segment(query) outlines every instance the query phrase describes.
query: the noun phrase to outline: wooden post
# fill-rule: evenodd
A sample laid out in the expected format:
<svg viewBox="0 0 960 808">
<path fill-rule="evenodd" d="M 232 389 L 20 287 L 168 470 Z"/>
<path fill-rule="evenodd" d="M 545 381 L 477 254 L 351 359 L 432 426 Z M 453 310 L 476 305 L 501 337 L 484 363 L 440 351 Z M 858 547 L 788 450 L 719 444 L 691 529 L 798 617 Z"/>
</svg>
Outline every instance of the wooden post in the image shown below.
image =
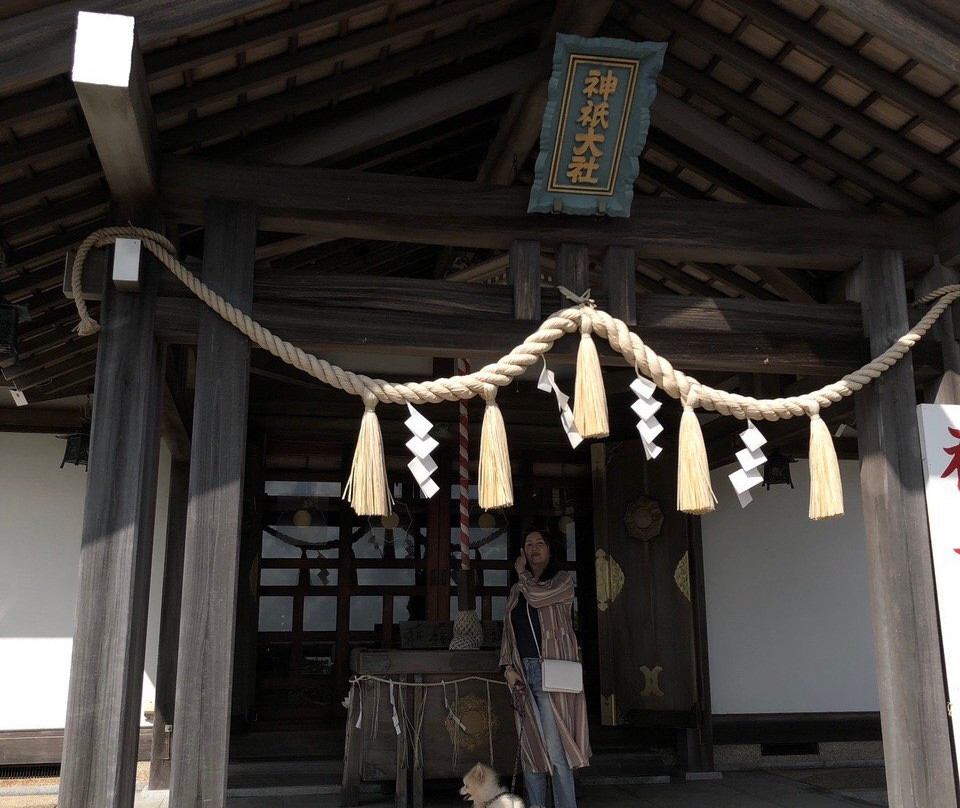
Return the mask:
<svg viewBox="0 0 960 808">
<path fill-rule="evenodd" d="M 636 281 L 635 252 L 632 247 L 612 246 L 605 251 L 603 265 L 604 285 L 608 298 L 609 312 L 629 325 L 636 325 Z"/>
<path fill-rule="evenodd" d="M 561 244 L 558 249 L 556 263 L 556 269 L 554 281 L 556 286 L 564 286 L 576 294 L 582 294 L 590 287 L 589 256 L 587 246 L 582 244 Z"/>
<path fill-rule="evenodd" d="M 265 479 L 265 440 L 262 431 L 250 436 L 247 442 L 244 484 L 243 513 L 237 596 L 234 662 L 234 688 L 231 713 L 234 727 L 248 728 L 253 716 L 256 686 L 256 671 L 260 567 L 259 562 L 262 542 L 263 506 Z"/>
<path fill-rule="evenodd" d="M 175 715 L 175 702 L 183 572 L 183 564 L 189 479 L 189 463 L 174 460 L 171 464 L 162 599 L 159 634 L 159 643 L 149 786 L 151 790 L 168 789 L 170 782 L 171 736 Z"/>
<path fill-rule="evenodd" d="M 539 321 L 541 317 L 541 306 L 540 283 L 541 278 L 540 257 L 540 243 L 534 241 L 518 240 L 512 244 L 509 255 L 508 275 L 514 291 L 514 318 Z"/>
<path fill-rule="evenodd" d="M 233 661 L 233 649 L 248 398 L 250 349 L 246 338 L 211 311 L 204 311 L 199 326 L 195 400 L 176 701 L 176 722 L 174 726 L 170 804 L 178 808 L 222 807 L 225 799 Z M 203 279 L 233 304 L 248 310 L 252 301 L 256 211 L 252 204 L 212 200 L 207 204 Z"/>
<path fill-rule="evenodd" d="M 960 334 L 960 310 L 954 303 L 939 319 L 931 331 L 931 335 L 940 343 L 943 360 L 944 374 L 932 380 L 924 387 L 924 400 L 930 403 L 945 404 L 960 404 L 960 344 L 957 339 Z M 953 268 L 938 263 L 915 283 L 915 291 L 918 298 L 943 286 L 960 283 L 960 272 Z"/>
<path fill-rule="evenodd" d="M 158 265 L 149 260 L 144 291 L 138 294 L 118 293 L 107 283 L 102 306 L 88 480 L 81 538 L 76 632 L 74 636 L 58 804 L 72 808 L 127 808 L 133 804 L 152 551 L 159 441 L 160 362 L 153 332 Z"/>
<path fill-rule="evenodd" d="M 875 642 L 886 777 L 890 808 L 957 808 L 932 567 L 917 419 L 912 359 L 909 354 L 855 397 L 862 496 Z M 902 255 L 895 250 L 865 250 L 862 263 L 848 281 L 848 297 L 861 302 L 872 355 L 879 354 L 908 329 Z"/>
</svg>

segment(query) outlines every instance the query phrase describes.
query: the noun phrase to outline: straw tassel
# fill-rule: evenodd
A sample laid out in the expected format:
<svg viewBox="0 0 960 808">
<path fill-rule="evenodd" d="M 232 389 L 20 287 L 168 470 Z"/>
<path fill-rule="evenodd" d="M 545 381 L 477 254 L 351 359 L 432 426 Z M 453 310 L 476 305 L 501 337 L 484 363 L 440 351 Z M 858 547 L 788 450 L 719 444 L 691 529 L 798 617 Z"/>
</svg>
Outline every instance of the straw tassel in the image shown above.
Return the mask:
<svg viewBox="0 0 960 808">
<path fill-rule="evenodd" d="M 809 450 L 810 478 L 811 484 L 809 506 L 809 519 L 820 520 L 843 516 L 844 511 L 842 485 L 838 461 L 832 437 L 827 426 L 819 415 L 819 404 L 810 412 L 811 424 Z"/>
<path fill-rule="evenodd" d="M 496 401 L 497 388 L 493 385 L 485 385 L 482 394 L 486 404 L 482 425 L 478 477 L 478 496 L 480 508 L 486 509 L 505 508 L 513 505 L 513 487 L 509 451 L 502 413 Z"/>
<path fill-rule="evenodd" d="M 694 407 L 699 402 L 695 392 L 690 392 L 684 402 L 679 432 L 677 495 L 677 507 L 679 511 L 690 514 L 699 515 L 714 511 L 716 500 L 712 487 L 708 460 L 702 432 Z"/>
<path fill-rule="evenodd" d="M 388 482 L 381 429 L 375 409 L 378 399 L 367 390 L 363 395 L 365 407 L 349 477 L 342 497 L 349 502 L 356 513 L 361 516 L 386 516 L 391 513 L 393 501 Z"/>
<path fill-rule="evenodd" d="M 609 436 L 609 419 L 603 379 L 597 349 L 591 335 L 592 323 L 586 315 L 581 320 L 581 339 L 577 359 L 574 404 L 574 420 L 578 433 L 584 438 L 600 438 Z"/>
</svg>

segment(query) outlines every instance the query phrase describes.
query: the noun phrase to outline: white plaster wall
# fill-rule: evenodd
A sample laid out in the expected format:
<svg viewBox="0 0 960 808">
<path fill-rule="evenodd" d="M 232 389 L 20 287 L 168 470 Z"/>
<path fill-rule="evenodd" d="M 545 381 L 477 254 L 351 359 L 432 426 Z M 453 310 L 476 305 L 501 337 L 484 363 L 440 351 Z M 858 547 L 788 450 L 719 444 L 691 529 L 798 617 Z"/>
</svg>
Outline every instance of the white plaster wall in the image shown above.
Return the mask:
<svg viewBox="0 0 960 808">
<path fill-rule="evenodd" d="M 717 714 L 744 713 L 875 711 L 879 709 L 857 461 L 841 461 L 846 516 L 816 523 L 808 520 L 809 469 L 805 458 L 791 466 L 795 489 L 784 486 L 754 489 L 754 502 L 742 510 L 726 476 L 738 466 L 729 467 L 713 474 L 713 485 L 719 500 L 716 512 L 703 517 L 704 570 L 712 707 Z"/>
<path fill-rule="evenodd" d="M 64 727 L 77 596 L 81 525 L 87 476 L 82 467 L 66 466 L 60 469 L 65 443 L 55 436 L 0 432 L 0 730 L 47 729 Z M 164 445 L 161 450 L 152 580 L 162 580 L 170 457 Z M 153 701 L 158 639 L 160 584 L 151 589 L 143 700 L 144 704 Z"/>
</svg>

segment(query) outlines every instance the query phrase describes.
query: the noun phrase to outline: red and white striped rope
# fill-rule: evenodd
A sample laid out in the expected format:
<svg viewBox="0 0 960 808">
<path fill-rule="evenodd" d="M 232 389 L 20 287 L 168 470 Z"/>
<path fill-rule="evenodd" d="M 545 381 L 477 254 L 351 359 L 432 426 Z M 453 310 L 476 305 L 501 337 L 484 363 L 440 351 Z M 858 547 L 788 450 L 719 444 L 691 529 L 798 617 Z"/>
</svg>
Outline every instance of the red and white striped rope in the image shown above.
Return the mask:
<svg viewBox="0 0 960 808">
<path fill-rule="evenodd" d="M 461 565 L 461 569 L 469 569 L 470 563 L 469 504 L 469 429 L 467 401 L 462 398 L 459 402 L 459 498 Z M 469 362 L 464 359 L 456 359 L 457 374 L 463 376 L 469 374 Z"/>
</svg>

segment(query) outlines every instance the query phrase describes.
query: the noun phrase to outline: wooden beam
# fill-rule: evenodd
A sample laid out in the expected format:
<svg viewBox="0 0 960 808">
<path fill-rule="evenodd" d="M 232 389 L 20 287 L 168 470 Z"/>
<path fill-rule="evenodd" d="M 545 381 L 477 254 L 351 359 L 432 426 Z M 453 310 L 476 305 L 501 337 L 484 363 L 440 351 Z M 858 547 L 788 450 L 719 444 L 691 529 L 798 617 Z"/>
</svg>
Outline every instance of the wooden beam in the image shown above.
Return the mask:
<svg viewBox="0 0 960 808">
<path fill-rule="evenodd" d="M 722 292 L 686 273 L 680 268 L 661 260 L 640 258 L 638 263 L 659 274 L 663 278 L 670 281 L 681 288 L 695 295 L 724 297 Z"/>
<path fill-rule="evenodd" d="M 531 241 L 517 241 L 511 246 L 509 254 L 508 278 L 513 288 L 513 314 L 516 319 L 539 321 L 541 317 L 541 255 L 539 243 Z"/>
<path fill-rule="evenodd" d="M 443 276 L 445 280 L 464 282 L 482 282 L 492 280 L 507 273 L 510 262 L 510 253 L 502 253 L 493 257 L 474 265 L 461 269 L 455 270 Z M 537 259 L 539 264 L 539 249 Z"/>
<path fill-rule="evenodd" d="M 175 704 L 185 541 L 189 478 L 189 455 L 186 461 L 176 459 L 171 463 L 167 513 L 167 524 L 162 589 L 154 711 L 150 765 L 149 786 L 150 790 L 167 790 L 170 786 L 170 767 L 172 740 L 172 728 L 175 722 Z"/>
<path fill-rule="evenodd" d="M 12 407 L 7 405 L 10 399 L 5 392 L 4 406 L 0 406 L 0 432 L 46 433 L 53 434 L 76 430 L 80 425 L 80 412 L 75 409 L 64 409 L 21 407 Z"/>
<path fill-rule="evenodd" d="M 628 0 L 629 4 L 639 12 L 713 54 L 717 54 L 750 76 L 757 76 L 766 84 L 829 120 L 856 134 L 889 155 L 953 190 L 960 190 L 960 169 L 910 141 L 784 68 L 770 61 L 760 54 L 735 41 L 724 33 L 666 0 Z"/>
<path fill-rule="evenodd" d="M 108 284 L 101 313 L 96 388 L 81 542 L 76 630 L 74 634 L 59 799 L 63 808 L 127 808 L 133 804 L 146 637 L 150 569 L 152 556 L 159 440 L 160 363 L 154 336 L 154 306 L 159 266 L 151 260 L 147 265 L 145 289 L 139 294 L 118 293 Z"/>
<path fill-rule="evenodd" d="M 194 158 L 167 157 L 161 171 L 166 214 L 177 222 L 201 224 L 203 198 L 220 196 L 261 204 L 259 223 L 261 230 L 431 244 L 509 249 L 516 238 L 545 243 L 579 242 L 599 251 L 613 244 L 636 247 L 638 259 L 691 260 L 814 268 L 844 269 L 857 260 L 865 246 L 901 248 L 910 262 L 929 261 L 933 240 L 933 224 L 925 219 L 764 206 L 635 197 L 631 217 L 602 219 L 526 214 L 528 190 L 497 188 L 462 182 L 302 167 L 260 166 L 208 162 Z"/>
<path fill-rule="evenodd" d="M 927 518 L 912 358 L 909 354 L 855 396 L 861 485 L 888 797 L 890 804 L 907 808 L 956 808 L 957 804 Z M 878 355 L 909 328 L 902 261 L 895 251 L 869 249 L 848 283 L 848 296 L 861 301 L 872 354 Z"/>
<path fill-rule="evenodd" d="M 867 357 L 857 307 L 791 304 L 776 302 L 683 298 L 675 296 L 641 296 L 637 302 L 637 321 L 644 324 L 644 333 L 664 356 L 683 370 L 722 369 L 755 372 L 810 373 L 814 375 L 842 374 L 860 366 Z M 320 353 L 350 347 L 369 351 L 421 356 L 467 357 L 478 362 L 492 361 L 522 342 L 534 327 L 528 322 L 514 320 L 510 287 L 480 287 L 506 294 L 507 311 L 467 313 L 457 296 L 456 283 L 438 284 L 450 303 L 445 310 L 441 301 L 407 296 L 391 293 L 389 305 L 354 301 L 344 306 L 323 306 L 324 317 L 303 317 L 304 302 L 254 300 L 252 316 L 266 327 L 301 347 Z M 158 334 L 165 341 L 191 343 L 197 340 L 197 323 L 202 304 L 186 298 L 160 298 Z M 551 362 L 575 362 L 577 340 L 562 340 L 551 350 Z M 567 306 L 555 289 L 542 289 L 541 311 L 554 311 Z M 603 364 L 623 365 L 623 358 L 604 347 L 600 356 Z M 598 306 L 607 306 L 606 295 L 596 295 Z M 333 287 L 327 287 L 327 300 L 337 300 Z M 341 286 L 360 280 L 352 277 Z"/>
<path fill-rule="evenodd" d="M 515 95 L 507 112 L 504 116 L 478 173 L 478 181 L 510 186 L 538 139 L 547 97 L 549 67 L 543 73 L 544 78 L 534 85 Z M 553 16 L 541 36 L 540 45 L 552 48 L 557 32 L 590 37 L 596 33 L 612 5 L 612 0 L 595 0 L 585 3 L 574 0 L 559 0 Z"/>
<path fill-rule="evenodd" d="M 960 131 L 960 112 L 941 100 L 926 93 L 896 73 L 888 71 L 853 48 L 849 47 L 818 30 L 812 23 L 802 20 L 773 4 L 759 0 L 729 0 L 727 5 L 822 60 L 825 63 L 861 82 L 872 91 L 885 96 L 908 109 L 928 123 L 938 126 L 945 134 L 953 136 Z M 902 7 L 902 0 L 897 0 Z"/>
<path fill-rule="evenodd" d="M 129 16 L 80 12 L 77 19 L 72 79 L 113 199 L 136 214 L 154 203 L 157 195 L 158 141 L 142 57 L 134 28 L 134 18 Z"/>
<path fill-rule="evenodd" d="M 776 293 L 788 301 L 804 303 L 816 303 L 823 294 L 817 294 L 813 283 L 807 280 L 799 273 L 783 271 L 775 267 L 751 266 L 750 270 L 760 275 L 762 281 L 772 288 Z"/>
<path fill-rule="evenodd" d="M 951 266 L 957 265 L 960 261 L 960 202 L 945 210 L 936 218 L 935 225 L 937 242 L 936 250 L 942 263 Z"/>
<path fill-rule="evenodd" d="M 255 150 L 248 155 L 252 158 L 290 165 L 305 165 L 327 159 L 349 156 L 455 116 L 507 95 L 528 84 L 548 68 L 553 54 L 548 50 L 542 50 L 524 55 L 411 96 L 357 113 L 347 118 L 318 127 L 306 133 L 290 137 Z"/>
<path fill-rule="evenodd" d="M 637 299 L 635 287 L 637 273 L 634 251 L 630 248 L 611 246 L 604 252 L 603 265 L 604 290 L 608 298 L 609 312 L 629 325 L 636 325 Z"/>
<path fill-rule="evenodd" d="M 955 18 L 944 17 L 922 0 L 873 0 L 869 3 L 863 3 L 856 0 L 824 0 L 823 5 L 843 16 L 868 32 L 893 45 L 920 63 L 933 67 L 956 84 L 960 84 L 960 27 Z"/>
<path fill-rule="evenodd" d="M 590 287 L 590 265 L 588 248 L 581 244 L 561 243 L 557 251 L 556 268 L 554 278 L 554 285 L 563 286 L 577 294 L 584 294 Z"/>
<path fill-rule="evenodd" d="M 171 776 L 170 803 L 184 806 L 223 805 L 225 797 L 231 699 L 236 598 L 247 421 L 250 349 L 247 339 L 208 308 L 200 314 L 182 602 Z M 252 299 L 257 210 L 253 204 L 211 200 L 206 209 L 204 280 L 237 307 L 248 308 Z"/>
<path fill-rule="evenodd" d="M 838 210 L 863 210 L 855 201 L 730 128 L 665 91 L 660 90 L 651 108 L 652 124 L 701 154 L 717 162 L 761 188 L 793 204 L 807 204 L 820 208 Z"/>
<path fill-rule="evenodd" d="M 4 44 L 0 65 L 0 91 L 5 94 L 69 71 L 73 54 L 72 45 L 78 10 L 94 4 L 74 1 L 63 3 L 43 4 L 33 11 L 0 20 L 0 39 Z M 172 41 L 180 36 L 232 18 L 241 18 L 247 14 L 269 6 L 262 0 L 189 0 L 173 4 L 143 4 L 127 0 L 99 0 L 94 7 L 101 13 L 136 14 L 142 47 L 148 48 L 162 41 Z"/>
</svg>

